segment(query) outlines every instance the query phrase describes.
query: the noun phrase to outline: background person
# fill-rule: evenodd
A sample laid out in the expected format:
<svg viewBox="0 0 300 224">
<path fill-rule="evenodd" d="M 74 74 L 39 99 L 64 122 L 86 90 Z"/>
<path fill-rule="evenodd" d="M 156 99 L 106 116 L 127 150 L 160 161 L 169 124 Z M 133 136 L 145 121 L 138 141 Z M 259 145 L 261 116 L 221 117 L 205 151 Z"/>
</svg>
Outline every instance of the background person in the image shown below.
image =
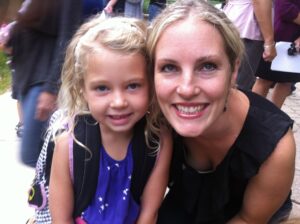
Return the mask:
<svg viewBox="0 0 300 224">
<path fill-rule="evenodd" d="M 148 8 L 149 20 L 150 21 L 151 21 L 165 8 L 167 3 L 166 0 L 150 0 Z"/>
<path fill-rule="evenodd" d="M 271 62 L 265 62 L 262 58 L 256 73 L 257 78 L 255 84 L 252 89 L 255 92 L 265 97 L 267 96 L 271 87 L 275 83 L 270 99 L 277 107 L 281 108 L 287 96 L 290 95 L 293 83 L 300 82 L 300 73 L 296 73 L 273 71 L 271 69 Z M 300 52 L 300 1 L 294 0 L 276 0 L 275 3 L 274 20 L 275 38 L 276 42 L 282 41 L 289 42 L 294 42 L 297 52 L 295 52 L 295 55 Z"/>
<path fill-rule="evenodd" d="M 227 0 L 227 2 L 223 9 L 228 17 L 238 29 L 245 46 L 245 56 L 241 63 L 237 78 L 237 86 L 246 90 L 251 90 L 252 87 L 255 81 L 255 73 L 261 57 L 266 61 L 272 61 L 276 54 L 272 21 L 272 0 L 267 0 L 263 1 L 259 0 Z"/>
</svg>

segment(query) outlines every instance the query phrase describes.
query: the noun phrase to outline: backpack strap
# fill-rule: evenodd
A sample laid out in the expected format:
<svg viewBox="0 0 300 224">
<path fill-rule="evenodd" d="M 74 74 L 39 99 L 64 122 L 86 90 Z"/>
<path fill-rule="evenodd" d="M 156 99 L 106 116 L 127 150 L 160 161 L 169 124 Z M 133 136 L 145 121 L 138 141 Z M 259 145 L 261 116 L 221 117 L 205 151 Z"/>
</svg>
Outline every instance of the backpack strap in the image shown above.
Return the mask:
<svg viewBox="0 0 300 224">
<path fill-rule="evenodd" d="M 74 141 L 73 144 L 73 160 L 74 182 L 74 192 L 75 204 L 73 216 L 76 218 L 82 213 L 90 203 L 93 198 L 96 191 L 99 172 L 100 148 L 102 144 L 100 131 L 98 123 L 89 115 L 83 115 L 76 118 L 77 123 L 74 130 L 74 133 L 78 141 L 84 144 L 91 150 L 92 154 Z M 156 160 L 156 155 L 152 155 L 146 144 L 144 132 L 144 128 L 146 123 L 146 119 L 142 119 L 135 127 L 134 132 L 134 136 L 132 142 L 133 162 L 134 160 L 131 187 L 131 192 L 135 201 L 140 204 L 140 198 L 143 192 L 143 190 Z"/>
<path fill-rule="evenodd" d="M 53 156 L 54 142 L 52 138 L 53 134 L 51 131 L 47 131 L 43 143 L 42 149 L 39 156 L 36 167 L 36 177 L 34 177 L 40 181 L 45 179 L 45 185 L 48 186 L 49 184 L 50 175 L 52 159 Z M 51 117 L 48 125 L 51 126 L 55 123 L 61 114 L 63 112 L 59 111 L 56 111 Z"/>
<path fill-rule="evenodd" d="M 74 182 L 74 196 L 75 200 L 74 213 L 74 217 L 80 216 L 82 211 L 88 206 L 93 197 L 97 187 L 97 183 L 99 172 L 99 168 L 100 152 L 99 148 L 101 144 L 100 139 L 101 139 L 99 127 L 98 123 L 89 115 L 83 115 L 81 116 L 77 116 L 76 121 L 77 122 L 74 130 L 74 134 L 77 140 L 81 143 L 88 147 L 91 152 L 79 145 L 74 141 L 73 144 L 73 160 Z"/>
</svg>

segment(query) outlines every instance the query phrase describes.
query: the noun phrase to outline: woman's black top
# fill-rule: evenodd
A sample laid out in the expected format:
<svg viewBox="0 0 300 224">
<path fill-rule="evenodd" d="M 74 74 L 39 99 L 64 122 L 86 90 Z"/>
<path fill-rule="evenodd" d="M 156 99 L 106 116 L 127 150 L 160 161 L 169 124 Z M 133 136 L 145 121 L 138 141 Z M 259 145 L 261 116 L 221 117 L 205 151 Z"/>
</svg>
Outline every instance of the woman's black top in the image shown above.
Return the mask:
<svg viewBox="0 0 300 224">
<path fill-rule="evenodd" d="M 290 117 L 264 98 L 259 96 L 254 93 L 248 92 L 246 94 L 250 102 L 250 107 L 243 128 L 221 163 L 212 172 L 200 173 L 189 166 L 184 159 L 184 145 L 181 137 L 176 137 L 174 145 L 174 152 L 171 169 L 169 192 L 164 201 L 159 214 L 159 219 L 158 223 L 187 223 L 191 224 L 196 223 L 225 223 L 236 214 L 241 208 L 245 190 L 248 184 L 249 180 L 257 174 L 262 164 L 267 160 L 274 150 L 277 144 L 292 126 L 293 122 Z M 290 203 L 290 198 L 288 198 L 286 203 Z"/>
</svg>

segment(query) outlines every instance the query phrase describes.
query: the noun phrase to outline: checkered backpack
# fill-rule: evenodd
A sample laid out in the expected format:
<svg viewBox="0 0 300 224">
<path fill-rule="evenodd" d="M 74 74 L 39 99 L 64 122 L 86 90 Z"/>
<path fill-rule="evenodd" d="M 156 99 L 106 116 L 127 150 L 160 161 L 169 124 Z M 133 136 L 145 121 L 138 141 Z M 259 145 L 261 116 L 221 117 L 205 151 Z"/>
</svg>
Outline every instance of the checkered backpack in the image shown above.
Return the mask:
<svg viewBox="0 0 300 224">
<path fill-rule="evenodd" d="M 36 167 L 36 172 L 35 177 L 32 184 L 29 192 L 28 199 L 29 206 L 35 208 L 35 223 L 40 224 L 52 224 L 48 203 L 49 187 L 50 171 L 53 153 L 54 146 L 54 142 L 52 140 L 52 132 L 48 131 L 45 136 L 43 146 L 38 159 Z M 49 125 L 53 125 L 56 121 L 61 113 L 60 111 L 56 111 L 51 117 Z"/>
</svg>

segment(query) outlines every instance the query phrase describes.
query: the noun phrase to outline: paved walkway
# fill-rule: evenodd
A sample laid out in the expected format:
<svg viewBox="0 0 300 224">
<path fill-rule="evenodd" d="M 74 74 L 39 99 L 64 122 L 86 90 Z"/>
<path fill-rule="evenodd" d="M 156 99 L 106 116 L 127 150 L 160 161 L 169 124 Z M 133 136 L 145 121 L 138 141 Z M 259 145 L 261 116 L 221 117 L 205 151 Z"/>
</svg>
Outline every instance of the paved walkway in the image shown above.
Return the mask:
<svg viewBox="0 0 300 224">
<path fill-rule="evenodd" d="M 300 82 L 299 84 L 298 82 L 296 91 L 290 96 L 287 98 L 282 108 L 283 112 L 284 111 L 295 121 L 293 129 L 295 139 L 297 148 L 296 161 L 296 167 L 295 174 L 292 191 L 292 199 L 294 203 L 294 204 L 291 216 L 296 217 L 300 217 Z"/>
<path fill-rule="evenodd" d="M 34 169 L 25 166 L 21 164 L 18 158 L 18 149 L 20 142 L 16 136 L 14 128 L 18 121 L 16 106 L 16 101 L 12 100 L 9 92 L 0 96 L 0 103 L 1 107 L 0 118 L 0 175 L 1 179 L 0 190 L 0 194 L 1 204 L 0 202 L 1 219 L 0 223 L 24 224 L 29 217 L 33 215 L 33 209 L 28 206 L 26 201 L 27 199 L 27 190 L 34 176 Z M 298 84 L 296 92 L 289 96 L 282 109 L 289 114 L 295 121 L 294 129 L 293 129 L 297 145 L 297 152 L 296 171 L 293 186 L 293 193 L 292 198 L 294 202 L 294 206 L 291 216 L 296 217 L 300 217 L 300 136 L 300 84 Z"/>
</svg>

